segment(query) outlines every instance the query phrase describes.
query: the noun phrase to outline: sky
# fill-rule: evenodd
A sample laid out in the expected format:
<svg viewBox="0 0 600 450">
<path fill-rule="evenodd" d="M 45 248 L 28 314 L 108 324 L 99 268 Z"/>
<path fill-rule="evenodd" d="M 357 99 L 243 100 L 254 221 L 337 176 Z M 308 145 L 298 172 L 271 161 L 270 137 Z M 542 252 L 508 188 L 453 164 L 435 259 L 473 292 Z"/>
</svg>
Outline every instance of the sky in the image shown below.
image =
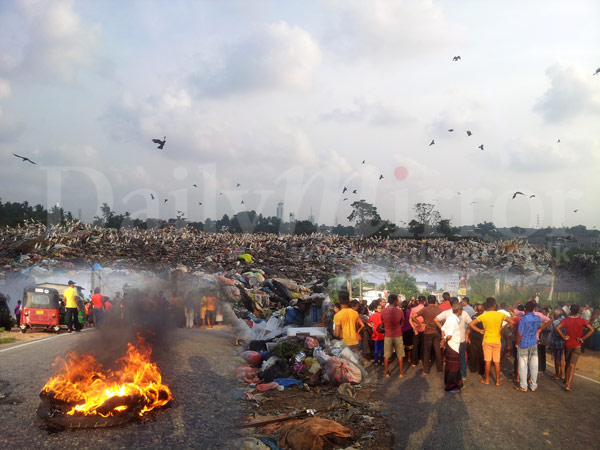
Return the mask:
<svg viewBox="0 0 600 450">
<path fill-rule="evenodd" d="M 400 225 L 414 218 L 413 205 L 420 202 L 434 203 L 442 216 L 458 226 L 492 221 L 498 226 L 600 226 L 597 194 L 600 190 L 600 75 L 593 75 L 600 66 L 600 3 L 594 0 L 563 1 L 397 0 L 233 1 L 9 0 L 0 2 L 0 199 L 50 206 L 57 204 L 89 222 L 106 202 L 118 213 L 129 211 L 134 218 L 171 218 L 180 213 L 193 222 L 251 209 L 268 216 L 275 215 L 278 202 L 284 202 L 284 219 L 292 212 L 298 220 L 313 216 L 320 224 L 347 224 L 352 202 L 362 199 L 376 206 L 381 216 Z M 151 140 L 167 138 L 162 151 Z M 29 157 L 36 165 L 21 160 L 11 154 Z"/>
</svg>

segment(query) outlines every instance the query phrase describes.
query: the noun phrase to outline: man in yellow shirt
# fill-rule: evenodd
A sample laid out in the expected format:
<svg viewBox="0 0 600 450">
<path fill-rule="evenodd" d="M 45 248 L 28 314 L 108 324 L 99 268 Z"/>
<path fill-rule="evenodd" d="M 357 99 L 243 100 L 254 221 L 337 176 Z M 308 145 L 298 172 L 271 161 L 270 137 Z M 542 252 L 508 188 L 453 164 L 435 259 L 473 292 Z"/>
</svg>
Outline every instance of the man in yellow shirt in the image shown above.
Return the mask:
<svg viewBox="0 0 600 450">
<path fill-rule="evenodd" d="M 469 325 L 472 333 L 477 332 L 483 334 L 483 349 L 485 365 L 485 378 L 480 382 L 489 386 L 489 376 L 491 368 L 491 363 L 494 362 L 497 386 L 501 385 L 500 376 L 501 331 L 503 327 L 503 322 L 506 321 L 508 326 L 512 326 L 515 322 L 504 313 L 497 311 L 497 305 L 496 300 L 492 297 L 487 297 L 485 304 L 485 312 L 473 320 Z M 483 323 L 484 331 L 475 326 L 479 323 Z"/>
<path fill-rule="evenodd" d="M 68 283 L 69 287 L 64 291 L 63 297 L 65 302 L 66 314 L 68 329 L 68 333 L 71 333 L 73 329 L 73 324 L 75 327 L 75 331 L 80 332 L 78 317 L 77 295 L 77 291 L 75 288 L 75 282 L 69 279 Z"/>
<path fill-rule="evenodd" d="M 334 336 L 342 339 L 343 342 L 354 352 L 359 353 L 358 334 L 363 329 L 364 325 L 360 319 L 357 312 L 349 307 L 349 294 L 345 291 L 340 291 L 338 296 L 341 309 L 334 317 Z"/>
</svg>

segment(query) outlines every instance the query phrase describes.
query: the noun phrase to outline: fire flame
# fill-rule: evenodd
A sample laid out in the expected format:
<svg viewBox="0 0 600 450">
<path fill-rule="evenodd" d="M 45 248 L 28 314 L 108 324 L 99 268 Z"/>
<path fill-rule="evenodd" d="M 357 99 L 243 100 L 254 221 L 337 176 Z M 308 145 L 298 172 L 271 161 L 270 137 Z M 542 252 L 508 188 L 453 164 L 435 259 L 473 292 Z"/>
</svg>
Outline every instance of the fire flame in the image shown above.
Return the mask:
<svg viewBox="0 0 600 450">
<path fill-rule="evenodd" d="M 97 362 L 93 356 L 88 354 L 80 355 L 69 353 L 65 359 L 58 357 L 54 365 L 61 371 L 58 375 L 50 379 L 42 389 L 42 393 L 73 406 L 67 415 L 99 415 L 103 417 L 118 415 L 131 408 L 138 410 L 137 414 L 141 416 L 155 408 L 166 405 L 173 399 L 170 389 L 162 383 L 161 373 L 156 364 L 150 361 L 151 347 L 139 335 L 137 345 L 127 344 L 127 355 L 117 361 L 122 367 L 119 371 L 104 370 L 101 364 Z"/>
</svg>

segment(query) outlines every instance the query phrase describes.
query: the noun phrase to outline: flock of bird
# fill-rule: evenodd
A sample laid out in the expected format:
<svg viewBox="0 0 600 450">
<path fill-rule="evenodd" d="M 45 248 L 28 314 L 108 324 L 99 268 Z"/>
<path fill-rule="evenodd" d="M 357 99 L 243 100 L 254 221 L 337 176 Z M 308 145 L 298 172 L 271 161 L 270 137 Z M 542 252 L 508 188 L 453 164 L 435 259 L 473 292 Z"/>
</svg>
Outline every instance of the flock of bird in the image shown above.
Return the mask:
<svg viewBox="0 0 600 450">
<path fill-rule="evenodd" d="M 157 149 L 164 149 L 166 142 L 166 136 L 163 136 L 163 139 L 156 138 L 152 139 L 153 143 L 157 144 Z M 34 165 L 38 164 L 28 157 L 12 153 L 15 157 L 19 158 L 24 162 L 28 162 Z M 461 61 L 461 55 L 456 55 L 451 59 L 455 62 Z M 519 195 L 526 195 L 518 191 L 513 194 L 512 200 L 514 199 Z M 467 137 L 471 137 L 473 134 L 471 130 L 466 130 Z M 484 152 L 484 144 L 480 144 L 477 148 Z M 436 144 L 435 139 L 432 139 L 429 145 L 430 147 Z M 600 74 L 600 67 L 592 74 L 595 75 Z M 343 195 L 348 189 L 345 185 L 342 191 Z M 455 131 L 452 127 L 446 130 L 451 133 Z M 353 189 L 351 194 L 358 194 L 357 189 Z M 379 180 L 383 180 L 384 175 L 380 173 Z M 235 186 L 239 188 L 242 185 L 238 182 Z M 167 203 L 169 199 L 165 198 L 162 203 Z M 154 200 L 156 196 L 150 194 L 151 199 Z M 198 188 L 197 184 L 193 183 L 192 187 Z M 349 197 L 344 197 L 342 201 L 347 201 Z M 364 165 L 366 161 L 362 159 L 362 165 Z M 530 195 L 529 198 L 535 197 L 535 195 Z M 245 204 L 243 199 L 240 204 Z M 557 143 L 562 142 L 558 138 Z M 223 195 L 223 192 L 219 192 L 219 195 Z M 203 202 L 197 202 L 201 206 Z M 458 196 L 462 194 L 457 191 Z M 574 210 L 573 212 L 578 212 L 578 210 Z M 470 204 L 474 204 L 477 202 L 473 202 Z"/>
</svg>

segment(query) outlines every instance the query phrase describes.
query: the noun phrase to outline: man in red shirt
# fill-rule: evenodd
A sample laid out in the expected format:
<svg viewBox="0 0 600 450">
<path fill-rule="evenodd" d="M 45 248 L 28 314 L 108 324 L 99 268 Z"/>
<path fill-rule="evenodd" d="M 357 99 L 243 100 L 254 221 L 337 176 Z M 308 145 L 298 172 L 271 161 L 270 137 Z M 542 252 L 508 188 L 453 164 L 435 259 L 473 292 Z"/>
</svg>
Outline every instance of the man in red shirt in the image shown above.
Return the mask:
<svg viewBox="0 0 600 450">
<path fill-rule="evenodd" d="M 450 310 L 452 306 L 450 300 L 450 295 L 447 291 L 442 294 L 442 298 L 443 302 L 439 305 L 439 308 L 443 311 Z"/>
<path fill-rule="evenodd" d="M 398 306 L 398 297 L 395 293 L 388 296 L 388 306 L 381 311 L 381 318 L 385 328 L 384 349 L 384 368 L 385 376 L 389 377 L 388 367 L 389 359 L 392 355 L 393 348 L 395 348 L 399 366 L 399 378 L 404 377 L 403 366 L 403 359 L 405 355 L 403 341 L 402 325 L 404 318 L 404 312 Z"/>
<path fill-rule="evenodd" d="M 100 293 L 100 288 L 95 288 L 93 297 L 92 295 L 91 300 L 94 307 L 94 326 L 99 327 L 102 322 L 104 310 L 104 297 Z"/>
<path fill-rule="evenodd" d="M 416 328 L 420 325 L 417 321 L 418 317 L 423 317 L 425 325 L 424 338 L 423 365 L 423 371 L 422 375 L 428 375 L 430 368 L 430 360 L 432 349 L 434 353 L 436 366 L 438 373 L 442 373 L 443 368 L 442 364 L 441 347 L 441 333 L 435 324 L 434 320 L 442 311 L 437 305 L 437 298 L 433 295 L 429 295 L 427 299 L 429 305 L 421 310 L 415 315 L 410 317 L 411 324 Z"/>
<path fill-rule="evenodd" d="M 575 304 L 570 307 L 570 316 L 562 320 L 556 330 L 560 337 L 565 340 L 565 351 L 566 371 L 565 376 L 566 390 L 571 392 L 571 385 L 575 371 L 576 363 L 581 352 L 581 344 L 594 333 L 594 330 L 587 320 L 579 317 L 579 306 Z M 582 335 L 584 327 L 588 329 L 588 333 L 584 336 Z"/>
<path fill-rule="evenodd" d="M 411 363 L 414 368 L 422 358 L 424 343 L 424 334 L 425 328 L 423 318 L 419 317 L 415 319 L 415 323 L 420 324 L 420 326 L 416 327 L 411 319 L 414 316 L 425 307 L 427 301 L 426 297 L 422 295 L 418 297 L 418 305 L 411 309 L 409 320 L 413 328 L 414 333 L 413 340 L 413 346 L 411 358 Z"/>
</svg>

